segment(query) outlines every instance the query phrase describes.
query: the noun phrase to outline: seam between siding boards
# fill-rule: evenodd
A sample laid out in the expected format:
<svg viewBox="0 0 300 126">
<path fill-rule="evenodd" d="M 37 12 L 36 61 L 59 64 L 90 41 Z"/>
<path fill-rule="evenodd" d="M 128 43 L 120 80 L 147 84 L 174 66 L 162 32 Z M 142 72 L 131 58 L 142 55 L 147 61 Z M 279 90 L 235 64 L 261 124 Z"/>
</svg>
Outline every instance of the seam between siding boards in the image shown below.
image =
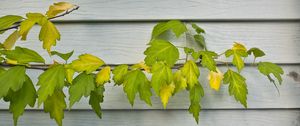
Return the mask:
<svg viewBox="0 0 300 126">
<path fill-rule="evenodd" d="M 228 23 L 232 22 L 233 23 L 241 22 L 245 23 L 268 22 L 274 22 L 285 23 L 296 22 L 300 22 L 300 19 L 109 19 L 93 20 L 95 19 L 87 20 L 61 20 L 57 19 L 59 20 L 52 20 L 52 22 L 57 23 L 120 23 L 139 22 L 143 23 L 148 22 L 159 22 L 173 20 L 180 20 L 184 22 L 199 22 L 212 23 L 216 23 L 221 22 Z"/>
<path fill-rule="evenodd" d="M 217 108 L 211 109 L 207 108 L 205 109 L 200 109 L 203 110 L 229 110 L 227 111 L 234 110 L 246 111 L 257 110 L 300 110 L 300 108 L 251 108 L 247 109 L 241 108 Z M 189 109 L 102 109 L 102 111 L 178 111 L 187 110 Z M 70 109 L 65 109 L 65 111 L 94 111 L 91 109 L 74 109 L 68 110 Z M 25 109 L 25 111 L 45 111 L 42 109 Z M 2 111 L 10 111 L 7 109 L 0 109 L 0 113 Z"/>
</svg>

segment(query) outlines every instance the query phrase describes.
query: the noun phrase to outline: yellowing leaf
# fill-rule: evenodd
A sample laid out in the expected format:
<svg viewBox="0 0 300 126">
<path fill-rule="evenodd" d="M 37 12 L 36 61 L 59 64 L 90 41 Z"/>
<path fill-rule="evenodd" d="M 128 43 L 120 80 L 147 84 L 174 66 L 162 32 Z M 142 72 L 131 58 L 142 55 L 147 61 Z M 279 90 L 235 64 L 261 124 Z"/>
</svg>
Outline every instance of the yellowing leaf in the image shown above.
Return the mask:
<svg viewBox="0 0 300 126">
<path fill-rule="evenodd" d="M 21 40 L 26 40 L 27 36 L 27 35 L 30 30 L 34 25 L 35 24 L 37 23 L 41 25 L 45 22 L 49 21 L 48 20 L 43 14 L 37 13 L 27 13 L 26 15 L 27 19 L 21 22 L 20 25 L 20 31 L 19 31 L 22 36 Z"/>
<path fill-rule="evenodd" d="M 43 41 L 43 48 L 47 50 L 50 54 L 51 48 L 51 46 L 55 46 L 56 44 L 57 39 L 59 42 L 60 38 L 60 34 L 59 32 L 53 23 L 49 21 L 48 21 L 46 22 L 42 25 L 41 31 L 40 29 L 39 40 L 42 41 Z"/>
<path fill-rule="evenodd" d="M 131 67 L 134 69 L 142 69 L 147 72 L 150 73 L 150 67 L 145 64 L 144 62 L 140 62 L 140 63 L 135 64 Z"/>
<path fill-rule="evenodd" d="M 6 63 L 9 64 L 15 65 L 18 64 L 18 61 L 9 59 L 6 59 Z"/>
<path fill-rule="evenodd" d="M 73 69 L 65 69 L 66 74 L 65 72 L 66 75 L 66 79 L 68 83 L 72 84 L 73 77 L 75 72 Z"/>
<path fill-rule="evenodd" d="M 79 59 L 75 60 L 69 65 L 70 67 L 71 68 L 78 72 L 81 72 L 86 71 L 88 74 L 94 71 L 104 64 L 104 61 L 97 57 L 90 54 L 84 54 L 79 56 Z"/>
<path fill-rule="evenodd" d="M 113 71 L 111 72 L 114 74 L 113 79 L 115 83 L 115 85 L 120 85 L 124 82 L 124 78 L 128 71 L 128 65 L 118 65 L 120 66 L 115 67 Z"/>
<path fill-rule="evenodd" d="M 182 70 L 178 70 L 174 73 L 173 80 L 173 81 L 175 85 L 175 89 L 174 93 L 178 92 L 178 91 L 186 89 L 187 86 L 187 82 L 185 76 L 184 78 L 181 72 L 181 71 Z"/>
<path fill-rule="evenodd" d="M 221 83 L 221 82 L 223 78 L 223 74 L 218 68 L 216 69 L 217 71 L 218 72 L 210 71 L 208 78 L 209 82 L 211 88 L 217 91 L 219 90 Z"/>
<path fill-rule="evenodd" d="M 233 61 L 232 59 L 233 66 L 234 64 L 237 68 L 239 72 L 243 69 L 244 65 L 244 61 L 243 61 L 242 57 L 247 57 L 248 55 L 247 50 L 244 45 L 243 45 L 239 43 L 234 43 L 233 47 L 225 52 L 225 56 L 227 57 L 231 57 L 229 56 L 233 55 Z"/>
<path fill-rule="evenodd" d="M 105 83 L 110 81 L 110 74 L 111 68 L 108 66 L 105 67 L 99 71 L 97 75 L 96 76 L 96 80 L 97 86 L 104 85 Z"/>
<path fill-rule="evenodd" d="M 20 37 L 20 35 L 18 31 L 17 30 L 15 31 L 5 40 L 3 44 L 4 48 L 9 50 L 10 49 L 14 46 L 16 42 Z"/>
<path fill-rule="evenodd" d="M 58 14 L 68 10 L 69 9 L 73 8 L 74 6 L 73 4 L 66 2 L 57 2 L 59 3 L 54 3 L 54 5 L 51 5 L 49 8 L 49 9 L 46 14 L 49 18 L 56 16 Z"/>
<path fill-rule="evenodd" d="M 240 50 L 247 51 L 246 47 L 242 44 L 237 42 L 235 42 L 232 48 L 232 50 Z"/>
<path fill-rule="evenodd" d="M 198 78 L 200 76 L 200 72 L 198 67 L 195 63 L 194 61 L 190 60 L 188 60 L 181 69 L 182 75 L 186 78 L 187 82 L 187 83 L 189 86 L 189 88 L 192 88 L 195 84 L 199 83 Z"/>
<path fill-rule="evenodd" d="M 157 95 L 159 95 L 159 91 L 160 91 L 162 86 L 171 84 L 173 79 L 173 76 L 171 68 L 165 63 L 163 62 L 158 62 L 154 64 L 152 68 L 152 74 L 151 83 L 152 87 Z"/>
<path fill-rule="evenodd" d="M 169 99 L 172 95 L 173 91 L 174 93 L 175 86 L 172 82 L 171 84 L 167 85 L 161 87 L 160 94 L 161 101 L 163 104 L 164 109 L 166 109 L 166 107 L 168 103 Z"/>
</svg>

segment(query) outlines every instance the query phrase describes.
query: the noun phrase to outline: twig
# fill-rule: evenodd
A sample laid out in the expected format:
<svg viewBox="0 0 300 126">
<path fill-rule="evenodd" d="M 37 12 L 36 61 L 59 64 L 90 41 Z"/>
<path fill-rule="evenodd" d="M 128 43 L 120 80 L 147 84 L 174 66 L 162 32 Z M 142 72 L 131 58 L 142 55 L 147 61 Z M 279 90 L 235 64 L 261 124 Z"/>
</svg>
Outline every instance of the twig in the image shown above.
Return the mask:
<svg viewBox="0 0 300 126">
<path fill-rule="evenodd" d="M 65 16 L 65 15 L 69 14 L 74 11 L 79 9 L 79 6 L 76 6 L 70 10 L 64 11 L 66 12 L 59 15 L 49 18 L 47 19 L 50 20 L 55 19 L 61 17 Z M 23 21 L 18 21 L 20 22 L 16 22 L 15 25 L 8 28 L 2 29 L 0 29 L 0 32 L 6 31 L 12 29 L 18 29 L 16 28 L 20 27 L 20 23 Z"/>
<path fill-rule="evenodd" d="M 27 69 L 45 70 L 46 70 L 52 65 L 54 64 L 30 64 L 25 66 Z M 216 64 L 220 66 L 224 65 L 228 67 L 233 65 L 232 63 L 223 61 L 215 61 L 218 63 Z M 0 63 L 0 66 L 3 67 L 10 67 L 19 66 L 17 65 L 8 64 L 4 63 Z M 179 69 L 185 64 L 183 63 L 177 63 L 179 64 L 175 64 L 172 68 L 173 69 Z M 107 64 L 104 66 L 108 66 L 112 67 L 112 71 L 113 69 L 113 68 L 117 66 L 122 65 L 123 64 Z M 202 66 L 201 64 L 201 60 L 197 62 L 196 61 L 196 65 L 200 67 Z M 124 65 L 132 66 L 135 64 L 126 64 Z M 102 68 L 101 66 L 97 71 L 101 70 Z M 251 62 L 251 64 L 244 64 L 247 65 L 253 65 Z M 253 64 L 256 65 L 258 64 Z"/>
</svg>

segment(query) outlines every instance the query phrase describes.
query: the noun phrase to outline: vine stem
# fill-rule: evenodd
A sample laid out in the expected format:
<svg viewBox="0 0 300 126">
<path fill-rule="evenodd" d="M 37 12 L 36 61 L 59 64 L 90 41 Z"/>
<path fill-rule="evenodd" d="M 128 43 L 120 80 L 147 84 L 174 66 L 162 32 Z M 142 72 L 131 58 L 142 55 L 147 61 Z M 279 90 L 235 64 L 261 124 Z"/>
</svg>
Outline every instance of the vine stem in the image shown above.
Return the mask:
<svg viewBox="0 0 300 126">
<path fill-rule="evenodd" d="M 61 14 L 50 18 L 47 19 L 49 20 L 55 19 L 61 17 L 62 17 L 71 13 L 74 11 L 79 9 L 79 6 L 75 5 L 75 7 L 70 10 L 68 10 Z M 8 28 L 2 29 L 0 29 L 0 32 L 6 31 L 12 29 L 16 29 L 20 27 L 20 23 L 23 21 L 18 21 L 20 22 L 16 22 L 15 25 Z"/>
<path fill-rule="evenodd" d="M 23 65 L 28 69 L 42 70 L 46 70 L 52 65 L 54 64 L 29 64 L 27 65 Z M 232 65 L 232 63 L 231 62 L 221 61 L 217 60 L 219 61 L 215 61 L 219 64 L 216 65 L 226 65 L 228 67 Z M 183 63 L 179 63 L 177 64 L 173 64 L 175 65 L 171 68 L 174 69 L 179 69 L 185 64 Z M 0 63 L 0 66 L 5 67 L 9 67 L 20 66 L 18 65 L 8 64 L 4 63 Z M 104 66 L 108 66 L 112 67 L 112 71 L 113 69 L 113 68 L 117 66 L 121 65 L 123 64 L 107 64 Z M 196 61 L 196 65 L 201 67 L 201 61 L 197 62 Z M 124 65 L 132 66 L 135 64 L 125 64 Z M 101 70 L 102 68 L 101 66 L 97 71 Z M 252 63 L 248 65 L 253 65 Z M 253 64 L 256 65 L 258 64 Z"/>
</svg>

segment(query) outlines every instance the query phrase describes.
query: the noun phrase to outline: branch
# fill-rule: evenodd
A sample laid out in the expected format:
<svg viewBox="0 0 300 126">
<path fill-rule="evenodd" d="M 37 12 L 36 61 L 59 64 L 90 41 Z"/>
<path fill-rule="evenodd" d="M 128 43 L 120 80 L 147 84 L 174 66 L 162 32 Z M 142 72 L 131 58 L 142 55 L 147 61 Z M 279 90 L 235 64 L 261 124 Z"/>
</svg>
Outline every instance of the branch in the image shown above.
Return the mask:
<svg viewBox="0 0 300 126">
<path fill-rule="evenodd" d="M 46 70 L 52 65 L 54 64 L 28 64 L 30 65 L 25 65 L 27 69 Z M 233 66 L 233 64 L 229 62 L 221 62 L 217 61 L 217 65 L 220 66 Z M 105 65 L 97 69 L 96 71 L 100 71 L 103 67 L 108 66 L 112 67 L 112 71 L 113 69 L 113 68 L 117 66 L 121 65 L 123 64 L 105 64 Z M 180 69 L 185 64 L 181 63 L 177 63 L 179 64 L 173 64 L 175 65 L 171 68 L 174 69 Z M 3 63 L 0 63 L 0 66 L 3 67 L 10 67 L 19 66 L 17 65 Z M 200 67 L 202 67 L 201 62 L 196 62 L 196 65 Z M 253 66 L 252 62 L 251 64 L 249 63 L 245 63 L 245 65 L 251 65 Z M 124 65 L 132 66 L 135 64 L 126 64 Z M 253 64 L 256 65 L 258 64 Z"/>
<path fill-rule="evenodd" d="M 50 20 L 55 19 L 61 17 L 62 17 L 69 14 L 74 11 L 79 9 L 79 6 L 75 5 L 75 7 L 70 10 L 64 11 L 66 12 L 59 15 L 49 18 L 47 19 Z M 20 27 L 20 23 L 23 21 L 18 21 L 20 22 L 16 22 L 15 25 L 8 28 L 2 29 L 0 29 L 0 32 L 6 31 L 12 29 L 18 29 Z"/>
</svg>

